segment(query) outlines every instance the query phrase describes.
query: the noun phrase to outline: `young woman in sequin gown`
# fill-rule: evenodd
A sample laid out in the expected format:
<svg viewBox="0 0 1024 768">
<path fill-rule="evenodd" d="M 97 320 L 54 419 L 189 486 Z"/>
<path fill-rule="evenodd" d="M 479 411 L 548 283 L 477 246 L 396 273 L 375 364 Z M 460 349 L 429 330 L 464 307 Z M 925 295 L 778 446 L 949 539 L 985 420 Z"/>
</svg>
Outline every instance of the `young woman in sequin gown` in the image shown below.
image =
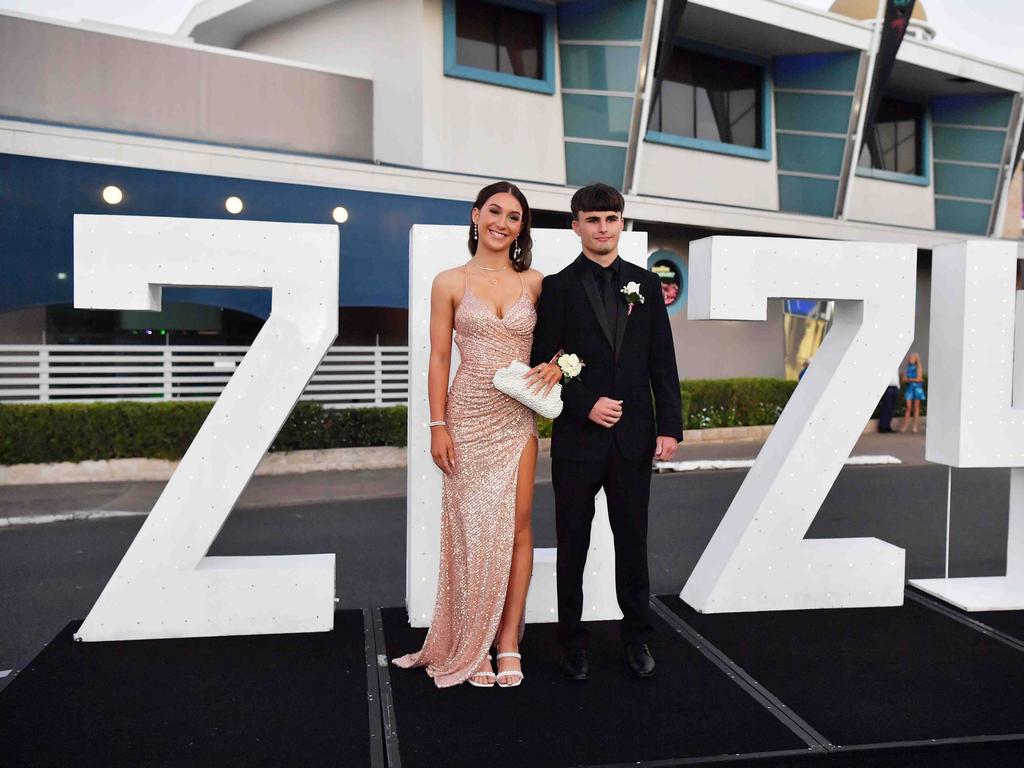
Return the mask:
<svg viewBox="0 0 1024 768">
<path fill-rule="evenodd" d="M 431 453 L 436 465 L 444 472 L 439 582 L 432 622 L 422 649 L 394 660 L 397 667 L 424 667 L 439 688 L 468 681 L 477 686 L 514 686 L 523 680 L 521 660 L 513 655 L 497 658 L 497 678 L 490 653 L 517 653 L 523 630 L 526 595 L 532 570 L 533 548 L 531 514 L 537 451 L 537 430 L 534 412 L 496 389 L 492 383 L 494 372 L 515 360 L 529 362 L 542 275 L 531 268 L 530 207 L 519 189 L 506 181 L 482 188 L 472 208 L 468 246 L 472 257 L 465 265 L 439 273 L 431 290 L 430 353 L 428 388 L 431 422 L 446 422 L 431 428 Z M 531 381 L 550 388 L 561 378 L 556 365 L 542 364 L 531 370 Z M 461 363 L 448 390 L 453 330 Z"/>
</svg>

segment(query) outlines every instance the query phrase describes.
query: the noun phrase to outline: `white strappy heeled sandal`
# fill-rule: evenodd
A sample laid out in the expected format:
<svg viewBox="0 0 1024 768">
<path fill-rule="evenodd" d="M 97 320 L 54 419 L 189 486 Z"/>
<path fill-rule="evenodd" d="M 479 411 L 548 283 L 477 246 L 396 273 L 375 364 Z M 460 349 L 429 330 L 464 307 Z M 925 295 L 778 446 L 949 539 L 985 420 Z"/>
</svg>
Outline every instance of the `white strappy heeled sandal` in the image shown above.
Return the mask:
<svg viewBox="0 0 1024 768">
<path fill-rule="evenodd" d="M 494 687 L 496 680 L 496 676 L 494 672 L 485 670 L 472 673 L 467 680 L 469 684 L 475 687 Z M 474 681 L 474 678 L 484 678 L 486 682 L 478 682 Z M 486 658 L 490 661 L 493 657 L 489 653 Z"/>
<path fill-rule="evenodd" d="M 516 687 L 520 685 L 524 678 L 524 673 L 520 670 L 507 670 L 496 673 L 495 680 L 499 687 Z M 521 663 L 522 655 L 515 652 L 503 652 L 497 654 L 497 659 L 508 657 L 519 659 Z M 514 682 L 506 684 L 502 684 L 501 679 L 507 677 L 512 678 Z"/>
</svg>

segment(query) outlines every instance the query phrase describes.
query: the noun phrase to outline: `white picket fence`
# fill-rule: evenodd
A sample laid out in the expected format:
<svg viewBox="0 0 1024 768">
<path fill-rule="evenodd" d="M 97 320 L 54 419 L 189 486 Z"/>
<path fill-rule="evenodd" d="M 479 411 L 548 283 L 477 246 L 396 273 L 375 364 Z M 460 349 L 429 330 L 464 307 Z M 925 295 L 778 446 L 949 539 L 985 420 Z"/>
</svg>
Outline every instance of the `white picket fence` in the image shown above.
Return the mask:
<svg viewBox="0 0 1024 768">
<path fill-rule="evenodd" d="M 0 402 L 85 402 L 123 400 L 216 400 L 249 347 L 238 346 L 21 345 L 0 345 Z M 300 400 L 319 402 L 326 407 L 344 408 L 404 404 L 408 401 L 408 347 L 331 347 L 304 391 Z"/>
</svg>

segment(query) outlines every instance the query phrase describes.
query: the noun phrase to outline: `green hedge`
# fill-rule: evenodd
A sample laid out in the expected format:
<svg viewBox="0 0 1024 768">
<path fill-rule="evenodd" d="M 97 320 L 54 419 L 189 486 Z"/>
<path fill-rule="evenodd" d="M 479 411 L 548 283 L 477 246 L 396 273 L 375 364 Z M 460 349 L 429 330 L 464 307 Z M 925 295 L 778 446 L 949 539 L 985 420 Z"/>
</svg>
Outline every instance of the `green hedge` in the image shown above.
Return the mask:
<svg viewBox="0 0 1024 768">
<path fill-rule="evenodd" d="M 796 382 L 767 378 L 746 378 L 741 379 L 686 380 L 680 383 L 683 418 L 686 429 L 774 424 L 796 386 Z M 551 420 L 538 418 L 538 427 L 541 437 L 551 437 Z"/>
<path fill-rule="evenodd" d="M 0 465 L 138 457 L 180 459 L 212 407 L 212 402 L 113 402 L 95 403 L 0 404 Z M 312 403 L 298 403 L 269 450 L 280 451 L 365 446 L 405 446 L 407 409 L 403 406 L 385 408 L 327 409 Z M 686 429 L 775 424 L 797 383 L 768 377 L 706 380 L 687 380 L 679 383 Z M 538 418 L 540 437 L 551 436 L 551 420 Z M 895 412 L 898 418 L 903 413 L 902 397 Z"/>
<path fill-rule="evenodd" d="M 113 402 L 97 403 L 0 404 L 0 464 L 41 463 L 136 457 L 180 459 L 213 406 L 211 402 Z M 270 450 L 274 451 L 378 445 L 403 446 L 406 441 L 406 408 L 402 406 L 388 408 L 326 409 L 317 404 L 300 403 L 293 410 Z"/>
<path fill-rule="evenodd" d="M 685 380 L 680 385 L 683 401 L 684 422 L 687 429 L 698 429 L 741 426 L 768 425 L 775 423 L 796 387 L 797 382 L 768 378 L 737 378 L 733 379 Z"/>
</svg>

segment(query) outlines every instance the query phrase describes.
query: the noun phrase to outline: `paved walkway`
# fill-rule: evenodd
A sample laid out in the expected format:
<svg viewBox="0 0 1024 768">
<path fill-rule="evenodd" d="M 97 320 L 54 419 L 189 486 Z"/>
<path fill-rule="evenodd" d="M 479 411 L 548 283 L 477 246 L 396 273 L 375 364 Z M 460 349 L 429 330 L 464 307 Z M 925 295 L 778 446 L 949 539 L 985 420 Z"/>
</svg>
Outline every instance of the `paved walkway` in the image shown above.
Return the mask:
<svg viewBox="0 0 1024 768">
<path fill-rule="evenodd" d="M 240 499 L 235 509 L 253 509 L 360 499 L 398 497 L 406 495 L 406 469 L 394 469 L 337 471 L 254 477 Z M 118 482 L 48 485 L 0 486 L 0 522 L 16 517 L 42 517 L 72 513 L 80 514 L 121 512 L 144 513 L 150 510 L 164 487 L 164 482 Z M 897 457 L 905 465 L 925 465 L 923 434 L 874 434 L 862 435 L 851 455 L 888 455 Z M 761 449 L 764 440 L 684 443 L 675 460 L 728 459 L 753 459 Z M 537 482 L 550 482 L 550 458 L 543 453 L 538 459 Z"/>
</svg>

